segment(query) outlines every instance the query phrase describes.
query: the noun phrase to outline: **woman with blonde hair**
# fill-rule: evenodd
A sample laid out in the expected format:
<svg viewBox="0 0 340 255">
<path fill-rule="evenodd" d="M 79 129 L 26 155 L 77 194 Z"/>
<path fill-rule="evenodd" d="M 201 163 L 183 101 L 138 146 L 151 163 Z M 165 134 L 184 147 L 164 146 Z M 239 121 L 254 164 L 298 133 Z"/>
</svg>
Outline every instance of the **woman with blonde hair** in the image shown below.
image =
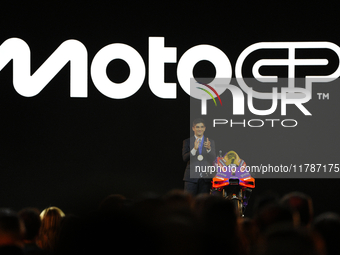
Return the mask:
<svg viewBox="0 0 340 255">
<path fill-rule="evenodd" d="M 60 227 L 61 221 L 62 219 L 65 215 L 59 208 L 55 207 L 49 207 L 42 211 L 40 215 L 41 220 L 41 224 L 39 236 L 39 241 L 38 243 L 41 248 L 47 251 L 53 252 L 55 249 Z"/>
</svg>

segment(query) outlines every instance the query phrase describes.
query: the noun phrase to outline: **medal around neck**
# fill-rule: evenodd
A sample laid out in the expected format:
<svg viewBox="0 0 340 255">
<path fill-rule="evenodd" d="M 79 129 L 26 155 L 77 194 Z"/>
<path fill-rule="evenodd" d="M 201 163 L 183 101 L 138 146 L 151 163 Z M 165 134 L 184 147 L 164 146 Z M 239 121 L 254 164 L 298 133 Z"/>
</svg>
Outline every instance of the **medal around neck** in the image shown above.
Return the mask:
<svg viewBox="0 0 340 255">
<path fill-rule="evenodd" d="M 204 137 L 203 135 L 201 139 L 200 137 L 200 142 L 199 146 L 198 150 L 199 148 L 199 154 L 197 158 L 200 162 L 201 161 L 203 160 L 202 151 L 203 145 Z"/>
</svg>

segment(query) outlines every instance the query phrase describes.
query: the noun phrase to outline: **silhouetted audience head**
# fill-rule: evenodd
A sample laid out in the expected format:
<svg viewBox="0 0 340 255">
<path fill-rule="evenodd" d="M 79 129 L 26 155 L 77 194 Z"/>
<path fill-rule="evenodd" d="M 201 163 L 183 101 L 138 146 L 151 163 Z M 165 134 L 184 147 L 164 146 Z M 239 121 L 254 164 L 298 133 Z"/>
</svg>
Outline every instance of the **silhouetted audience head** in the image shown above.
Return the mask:
<svg viewBox="0 0 340 255">
<path fill-rule="evenodd" d="M 284 224 L 287 225 L 293 226 L 295 227 L 299 225 L 299 217 L 297 213 L 282 205 L 278 203 L 274 203 L 266 206 L 260 210 L 255 218 L 255 220 L 259 230 L 261 233 L 265 233 L 269 228 L 274 228 L 278 225 Z"/>
<path fill-rule="evenodd" d="M 4 209 L 0 209 L 0 254 L 23 254 L 23 239 L 25 232 L 25 228 L 23 223 L 18 214 L 10 209 L 2 208 Z"/>
<path fill-rule="evenodd" d="M 287 194 L 281 199 L 281 203 L 286 206 L 290 208 L 298 213 L 300 218 L 300 222 L 301 226 L 308 226 L 312 223 L 313 217 L 313 210 L 312 199 L 307 195 L 301 192 L 292 192 Z"/>
<path fill-rule="evenodd" d="M 23 221 L 26 230 L 24 238 L 24 253 L 27 255 L 39 255 L 44 254 L 43 250 L 37 245 L 37 242 L 39 237 L 39 233 L 41 225 L 40 212 L 37 208 L 25 208 L 18 212 L 20 217 Z"/>
<path fill-rule="evenodd" d="M 267 232 L 265 236 L 264 241 L 260 243 L 261 247 L 259 247 L 258 253 L 262 255 L 325 255 L 325 249 L 324 244 L 322 238 L 318 235 L 306 229 L 300 229 L 290 225 L 282 224 L 280 225 L 276 225 L 276 227 Z"/>
<path fill-rule="evenodd" d="M 206 208 L 206 202 L 209 201 L 210 196 L 211 195 L 206 193 L 202 193 L 197 195 L 196 195 L 194 199 L 193 200 L 192 204 L 192 208 L 197 217 L 201 218 L 205 208 Z"/>
<path fill-rule="evenodd" d="M 166 193 L 162 198 L 164 202 L 165 209 L 172 213 L 184 213 L 184 214 L 188 213 L 192 213 L 192 208 L 193 198 L 191 194 L 182 190 L 175 189 Z"/>
<path fill-rule="evenodd" d="M 241 237 L 244 242 L 245 246 L 247 249 L 248 254 L 256 254 L 257 244 L 259 240 L 259 232 L 258 227 L 255 222 L 254 219 L 245 217 L 241 219 L 240 223 Z"/>
<path fill-rule="evenodd" d="M 176 203 L 178 202 L 180 203 L 187 204 L 191 204 L 193 199 L 191 194 L 185 191 L 178 189 L 173 189 L 175 190 L 171 190 L 164 195 L 163 198 L 166 201 L 170 203 L 173 201 Z"/>
<path fill-rule="evenodd" d="M 217 241 L 219 247 L 226 247 L 228 253 L 233 254 L 245 254 L 243 242 L 241 238 L 238 223 L 239 217 L 236 212 L 236 209 L 234 205 L 231 201 L 219 196 L 210 196 L 205 199 L 204 203 L 204 207 L 200 214 L 200 218 L 201 224 L 204 229 L 204 233 L 210 233 L 211 237 L 204 240 L 204 244 L 206 245 L 207 252 L 211 251 L 211 247 L 215 246 Z M 218 239 L 212 238 L 215 237 Z"/>
<path fill-rule="evenodd" d="M 327 212 L 322 214 L 315 218 L 314 225 L 314 229 L 321 235 L 325 242 L 327 253 L 329 255 L 335 255 L 340 254 L 340 251 L 338 243 L 340 239 L 340 217 L 338 214 L 331 212 Z"/>
<path fill-rule="evenodd" d="M 40 213 L 40 217 L 42 221 L 43 219 L 44 218 L 47 213 L 48 215 L 48 213 L 52 215 L 53 214 L 60 215 L 60 217 L 64 217 L 65 215 L 65 214 L 60 208 L 53 206 L 46 208 Z"/>
<path fill-rule="evenodd" d="M 202 243 L 202 237 L 205 234 L 200 227 L 196 219 L 193 214 L 188 213 L 181 210 L 172 210 L 167 213 L 162 213 L 163 220 L 157 220 L 157 227 L 154 233 L 157 237 L 158 242 L 159 246 L 159 254 L 182 254 L 188 255 L 192 254 L 198 255 L 203 254 L 203 249 L 204 243 Z"/>
<path fill-rule="evenodd" d="M 100 203 L 99 208 L 99 210 L 103 212 L 115 212 L 123 209 L 124 206 L 127 198 L 122 195 L 118 194 L 112 194 L 108 196 Z"/>
<path fill-rule="evenodd" d="M 260 194 L 255 197 L 254 208 L 254 213 L 257 214 L 260 210 L 261 212 L 262 208 L 266 207 L 266 206 L 274 203 L 275 204 L 279 202 L 279 195 L 275 192 L 271 191 L 267 191 L 262 194 Z"/>
<path fill-rule="evenodd" d="M 0 209 L 0 255 L 11 254 L 29 255 L 40 254 L 41 250 L 53 255 L 84 254 L 98 254 L 110 252 L 118 252 L 124 247 L 129 253 L 172 254 L 198 255 L 221 251 L 235 255 L 279 255 L 284 254 L 295 255 L 333 255 L 340 254 L 337 243 L 340 238 L 340 215 L 333 213 L 325 213 L 318 216 L 311 225 L 313 214 L 312 199 L 308 196 L 299 192 L 291 192 L 280 199 L 276 193 L 268 192 L 256 198 L 255 211 L 253 218 L 242 218 L 237 211 L 235 202 L 218 195 L 202 194 L 194 197 L 182 190 L 173 189 L 162 196 L 155 194 L 140 197 L 137 201 L 128 200 L 125 196 L 118 194 L 111 194 L 100 202 L 98 209 L 81 218 L 75 215 L 65 215 L 62 210 L 56 207 L 48 207 L 39 214 L 39 210 L 34 208 L 25 208 L 17 213 L 8 209 Z M 28 244 L 38 253 L 29 253 L 34 250 L 26 249 Z"/>
<path fill-rule="evenodd" d="M 61 222 L 62 219 L 65 215 L 62 210 L 56 207 L 51 207 L 44 209 L 40 215 L 41 219 L 41 224 L 39 238 L 38 243 L 40 247 L 44 250 L 50 251 L 54 251 L 56 246 L 58 236 Z"/>
<path fill-rule="evenodd" d="M 41 224 L 40 213 L 39 209 L 33 208 L 25 208 L 18 212 L 20 217 L 23 221 L 25 226 L 26 231 L 24 239 L 26 241 L 34 241 L 38 237 Z"/>
<path fill-rule="evenodd" d="M 76 216 L 71 214 L 72 215 L 67 215 L 63 217 L 61 223 L 58 237 L 58 241 L 56 245 L 55 254 L 60 254 L 64 255 L 71 254 L 81 254 L 86 251 L 84 248 L 87 245 L 83 242 L 84 226 L 84 221 L 80 218 Z"/>
<path fill-rule="evenodd" d="M 25 233 L 25 228 L 23 223 L 17 213 L 9 209 L 0 209 L 0 245 L 13 244 L 18 245 L 22 245 L 23 238 Z"/>
</svg>

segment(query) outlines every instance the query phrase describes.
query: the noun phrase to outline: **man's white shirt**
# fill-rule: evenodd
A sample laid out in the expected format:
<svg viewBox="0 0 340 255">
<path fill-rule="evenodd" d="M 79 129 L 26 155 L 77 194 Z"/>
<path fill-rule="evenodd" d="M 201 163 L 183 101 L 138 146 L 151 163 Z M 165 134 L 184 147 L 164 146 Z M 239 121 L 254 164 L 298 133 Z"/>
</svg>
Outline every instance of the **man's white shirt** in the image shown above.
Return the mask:
<svg viewBox="0 0 340 255">
<path fill-rule="evenodd" d="M 194 147 L 191 151 L 191 153 L 194 157 L 196 155 L 197 151 Z M 195 142 L 198 138 L 198 136 L 197 138 L 194 134 L 195 140 Z M 210 148 L 209 150 L 207 149 L 208 154 L 211 150 Z M 198 139 L 201 139 L 201 143 L 202 142 L 202 138 L 200 138 Z"/>
</svg>

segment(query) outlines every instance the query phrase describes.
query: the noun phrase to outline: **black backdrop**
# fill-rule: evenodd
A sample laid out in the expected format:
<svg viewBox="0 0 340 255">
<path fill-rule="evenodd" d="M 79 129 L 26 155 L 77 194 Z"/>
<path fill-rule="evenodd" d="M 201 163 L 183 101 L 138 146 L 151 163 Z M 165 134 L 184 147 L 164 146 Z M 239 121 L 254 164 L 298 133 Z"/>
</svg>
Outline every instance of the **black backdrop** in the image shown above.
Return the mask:
<svg viewBox="0 0 340 255">
<path fill-rule="evenodd" d="M 178 84 L 176 72 L 177 64 L 167 64 L 165 82 L 177 82 L 177 99 L 160 99 L 149 90 L 147 72 L 143 86 L 135 95 L 123 100 L 110 99 L 99 92 L 93 84 L 89 73 L 88 98 L 71 98 L 69 94 L 70 80 L 69 64 L 36 96 L 29 98 L 22 97 L 13 89 L 11 62 L 0 73 L 0 110 L 1 122 L 0 145 L 0 207 L 8 207 L 18 210 L 29 205 L 42 209 L 48 206 L 58 206 L 67 213 L 82 213 L 96 208 L 101 199 L 111 193 L 120 193 L 134 200 L 148 192 L 163 194 L 171 189 L 183 187 L 182 178 L 185 165 L 181 156 L 182 140 L 190 136 L 190 98 Z M 31 48 L 32 74 L 61 43 L 68 39 L 77 39 L 87 47 L 89 67 L 95 54 L 103 47 L 109 44 L 119 42 L 130 45 L 139 52 L 148 68 L 148 36 L 165 36 L 165 47 L 177 47 L 177 60 L 191 47 L 201 44 L 211 44 L 225 52 L 234 67 L 238 56 L 245 48 L 254 43 L 268 41 L 329 41 L 340 45 L 336 7 L 324 2 L 315 5 L 310 2 L 290 4 L 286 1 L 264 2 L 227 1 L 217 4 L 211 1 L 195 4 L 185 1 L 173 2 L 87 1 L 77 2 L 67 1 L 32 3 L 11 0 L 8 5 L 3 3 L 0 13 L 0 42 L 13 37 L 22 38 Z M 258 195 L 270 189 L 280 195 L 293 190 L 300 190 L 312 196 L 317 214 L 327 210 L 340 212 L 337 196 L 338 179 L 258 179 L 251 206 Z M 123 81 L 130 74 L 127 65 L 121 61 L 111 61 L 106 72 L 113 81 Z M 215 75 L 208 64 L 195 67 L 194 73 L 203 76 Z M 339 137 L 334 132 L 334 140 Z M 251 208 L 247 213 L 251 216 Z"/>
</svg>

